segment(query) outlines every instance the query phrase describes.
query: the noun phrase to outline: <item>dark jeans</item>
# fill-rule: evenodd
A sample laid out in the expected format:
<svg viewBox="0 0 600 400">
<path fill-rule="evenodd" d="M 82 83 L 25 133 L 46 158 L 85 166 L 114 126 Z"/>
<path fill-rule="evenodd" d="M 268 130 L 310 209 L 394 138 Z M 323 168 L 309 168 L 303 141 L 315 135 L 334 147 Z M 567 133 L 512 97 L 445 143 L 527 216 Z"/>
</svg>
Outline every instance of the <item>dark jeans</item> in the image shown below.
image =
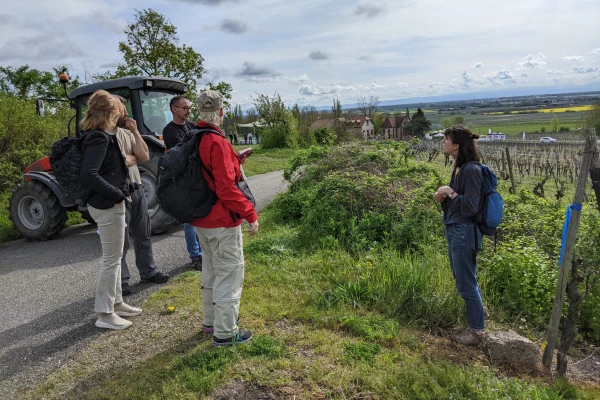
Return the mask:
<svg viewBox="0 0 600 400">
<path fill-rule="evenodd" d="M 482 235 L 478 228 L 476 233 L 473 224 L 452 224 L 446 226 L 446 235 L 448 242 L 448 251 L 450 263 L 458 292 L 465 302 L 468 321 L 471 328 L 477 330 L 483 330 L 485 326 L 484 310 L 480 291 L 477 280 L 476 273 L 477 262 L 476 257 L 482 242 Z M 477 239 L 478 249 L 475 245 L 475 234 L 478 235 Z"/>
<path fill-rule="evenodd" d="M 122 283 L 129 283 L 130 275 L 126 261 L 126 256 L 129 248 L 130 236 L 133 241 L 136 265 L 141 279 L 148 279 L 154 276 L 158 272 L 153 258 L 152 243 L 150 238 L 151 230 L 150 219 L 148 213 L 147 203 L 144 195 L 141 190 L 136 190 L 131 194 L 132 202 L 126 207 L 126 219 L 125 238 L 121 263 L 121 279 Z"/>
</svg>

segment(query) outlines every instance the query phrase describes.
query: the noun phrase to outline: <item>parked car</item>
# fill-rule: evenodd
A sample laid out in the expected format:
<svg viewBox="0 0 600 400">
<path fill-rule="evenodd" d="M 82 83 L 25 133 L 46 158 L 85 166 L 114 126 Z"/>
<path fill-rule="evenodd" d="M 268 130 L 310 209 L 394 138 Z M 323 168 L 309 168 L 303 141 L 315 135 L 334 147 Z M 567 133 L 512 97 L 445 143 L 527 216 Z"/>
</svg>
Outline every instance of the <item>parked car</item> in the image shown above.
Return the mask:
<svg viewBox="0 0 600 400">
<path fill-rule="evenodd" d="M 557 142 L 557 139 L 556 139 L 549 137 L 543 137 L 540 139 L 540 143 L 552 143 Z"/>
</svg>

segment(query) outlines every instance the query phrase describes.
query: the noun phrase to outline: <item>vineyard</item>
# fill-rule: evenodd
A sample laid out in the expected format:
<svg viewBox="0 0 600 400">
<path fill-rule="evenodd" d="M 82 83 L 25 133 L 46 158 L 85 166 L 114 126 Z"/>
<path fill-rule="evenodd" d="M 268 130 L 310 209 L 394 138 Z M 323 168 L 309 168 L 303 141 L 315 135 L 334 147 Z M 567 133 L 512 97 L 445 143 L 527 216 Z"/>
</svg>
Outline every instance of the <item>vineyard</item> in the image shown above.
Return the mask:
<svg viewBox="0 0 600 400">
<path fill-rule="evenodd" d="M 559 199 L 572 192 L 578 177 L 585 141 L 572 136 L 570 141 L 565 140 L 554 143 L 543 143 L 533 140 L 478 141 L 478 147 L 481 152 L 485 163 L 495 171 L 500 181 L 507 181 L 509 187 L 511 186 L 510 171 L 511 167 L 516 188 L 525 183 L 534 185 L 534 193 L 540 197 Z M 450 165 L 450 160 L 441 153 L 441 141 L 425 141 L 419 146 L 414 149 L 418 158 L 427 160 L 431 162 L 442 162 L 446 165 Z"/>
</svg>

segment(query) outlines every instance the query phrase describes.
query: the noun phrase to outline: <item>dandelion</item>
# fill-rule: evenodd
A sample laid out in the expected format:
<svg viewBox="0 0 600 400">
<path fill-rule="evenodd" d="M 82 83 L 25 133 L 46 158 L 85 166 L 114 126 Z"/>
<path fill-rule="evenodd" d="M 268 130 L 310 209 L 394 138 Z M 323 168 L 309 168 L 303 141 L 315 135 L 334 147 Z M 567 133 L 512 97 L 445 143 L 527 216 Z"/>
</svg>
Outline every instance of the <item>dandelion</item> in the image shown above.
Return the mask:
<svg viewBox="0 0 600 400">
<path fill-rule="evenodd" d="M 369 261 L 366 262 L 367 266 L 371 267 L 373 264 Z"/>
<path fill-rule="evenodd" d="M 174 312 L 175 308 L 174 306 L 168 306 L 167 309 L 167 311 L 171 313 Z"/>
</svg>

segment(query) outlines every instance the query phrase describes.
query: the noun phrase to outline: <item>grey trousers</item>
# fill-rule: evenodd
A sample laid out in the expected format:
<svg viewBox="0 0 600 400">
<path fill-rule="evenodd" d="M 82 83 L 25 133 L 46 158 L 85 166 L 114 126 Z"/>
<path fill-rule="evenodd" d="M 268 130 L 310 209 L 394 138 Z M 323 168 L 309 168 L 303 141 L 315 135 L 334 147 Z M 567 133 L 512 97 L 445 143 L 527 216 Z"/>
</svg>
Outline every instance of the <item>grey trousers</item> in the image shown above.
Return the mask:
<svg viewBox="0 0 600 400">
<path fill-rule="evenodd" d="M 152 243 L 150 238 L 151 228 L 147 204 L 144 194 L 140 189 L 131 194 L 132 202 L 127 206 L 126 213 L 126 219 L 125 238 L 123 248 L 123 254 L 121 260 L 121 279 L 122 283 L 129 283 L 130 275 L 126 260 L 126 256 L 130 245 L 130 235 L 133 240 L 133 244 L 135 255 L 135 260 L 139 273 L 141 279 L 148 279 L 154 276 L 157 272 L 157 268 L 154 261 L 152 247 Z"/>
<path fill-rule="evenodd" d="M 96 209 L 88 205 L 88 211 L 97 224 L 102 247 L 102 261 L 99 273 L 96 290 L 94 311 L 100 313 L 112 313 L 114 310 L 114 304 L 122 302 L 122 293 L 120 275 L 120 260 L 122 256 L 123 245 L 125 229 L 125 204 L 115 204 L 111 209 Z"/>
<path fill-rule="evenodd" d="M 235 336 L 239 330 L 237 323 L 244 276 L 244 260 L 241 225 L 233 228 L 195 228 L 203 251 L 202 282 L 203 326 L 214 326 L 214 336 L 220 339 L 229 338 Z"/>
</svg>

